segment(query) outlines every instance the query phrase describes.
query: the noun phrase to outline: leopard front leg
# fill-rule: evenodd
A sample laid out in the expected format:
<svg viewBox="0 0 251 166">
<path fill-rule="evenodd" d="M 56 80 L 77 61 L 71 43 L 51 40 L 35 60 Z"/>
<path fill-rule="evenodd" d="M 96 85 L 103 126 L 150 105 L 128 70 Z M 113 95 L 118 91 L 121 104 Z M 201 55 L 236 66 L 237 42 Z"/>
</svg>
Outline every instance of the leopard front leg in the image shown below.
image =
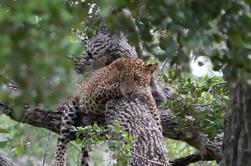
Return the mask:
<svg viewBox="0 0 251 166">
<path fill-rule="evenodd" d="M 51 165 L 54 166 L 65 166 L 66 164 L 67 145 L 70 140 L 70 130 L 72 125 L 73 127 L 76 117 L 76 113 L 78 109 L 78 105 L 76 100 L 72 100 L 64 103 L 63 107 L 63 111 L 60 129 L 60 136 L 59 136 L 56 148 L 56 151 L 54 155 L 54 158 Z"/>
</svg>

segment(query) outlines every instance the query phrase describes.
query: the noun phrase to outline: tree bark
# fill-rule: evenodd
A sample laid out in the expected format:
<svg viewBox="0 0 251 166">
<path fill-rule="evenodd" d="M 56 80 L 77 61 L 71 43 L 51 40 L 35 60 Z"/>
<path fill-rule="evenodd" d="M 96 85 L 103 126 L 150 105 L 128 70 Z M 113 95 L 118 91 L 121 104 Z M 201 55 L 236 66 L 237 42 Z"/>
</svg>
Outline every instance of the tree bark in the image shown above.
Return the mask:
<svg viewBox="0 0 251 166">
<path fill-rule="evenodd" d="M 242 80 L 238 80 L 232 87 L 230 94 L 230 105 L 228 109 L 225 113 L 224 122 L 224 158 L 226 166 L 251 166 L 251 88 L 246 81 Z"/>
<path fill-rule="evenodd" d="M 15 165 L 10 159 L 6 157 L 4 153 L 0 151 L 0 166 L 14 166 Z"/>
<path fill-rule="evenodd" d="M 109 124 L 114 120 L 118 120 L 125 131 L 127 131 L 129 135 L 133 137 L 133 142 L 132 147 L 130 151 L 131 155 L 129 159 L 129 166 L 137 166 L 141 165 L 148 166 L 168 166 L 170 165 L 167 157 L 164 145 L 164 139 L 162 134 L 149 111 L 149 110 L 145 103 L 146 103 L 147 98 L 144 98 L 143 94 L 139 94 L 141 95 L 134 96 L 129 99 L 113 100 L 107 103 L 105 112 L 106 116 L 106 120 Z"/>
</svg>

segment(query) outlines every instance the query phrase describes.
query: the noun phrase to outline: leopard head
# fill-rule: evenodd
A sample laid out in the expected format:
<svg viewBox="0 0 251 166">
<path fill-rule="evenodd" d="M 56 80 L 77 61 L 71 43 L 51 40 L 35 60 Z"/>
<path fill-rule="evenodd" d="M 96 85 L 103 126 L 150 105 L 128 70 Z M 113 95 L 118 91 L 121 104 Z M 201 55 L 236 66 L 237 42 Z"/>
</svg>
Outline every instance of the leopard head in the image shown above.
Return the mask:
<svg viewBox="0 0 251 166">
<path fill-rule="evenodd" d="M 147 64 L 143 61 L 142 60 L 137 58 L 133 59 L 129 58 L 121 58 L 117 60 L 116 60 L 114 64 L 119 72 L 119 76 L 120 88 L 122 95 L 127 96 L 144 92 L 148 87 L 149 89 L 151 79 L 155 70 L 157 69 L 157 64 Z"/>
</svg>

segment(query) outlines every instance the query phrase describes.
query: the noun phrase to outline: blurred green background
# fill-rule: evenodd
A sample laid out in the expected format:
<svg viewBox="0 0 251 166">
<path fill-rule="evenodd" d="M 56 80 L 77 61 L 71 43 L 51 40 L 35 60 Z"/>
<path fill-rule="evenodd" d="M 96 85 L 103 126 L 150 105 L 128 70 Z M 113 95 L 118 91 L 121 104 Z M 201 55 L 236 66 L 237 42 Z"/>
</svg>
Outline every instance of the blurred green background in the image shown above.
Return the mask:
<svg viewBox="0 0 251 166">
<path fill-rule="evenodd" d="M 206 134 L 211 138 L 222 132 L 223 115 L 228 101 L 228 89 L 236 79 L 250 80 L 251 58 L 251 21 L 250 0 L 213 0 L 209 1 L 191 0 L 132 0 L 128 1 L 122 0 L 104 0 L 100 1 L 88 0 L 9 0 L 0 2 L 0 100 L 12 104 L 22 116 L 21 108 L 24 104 L 37 105 L 48 108 L 53 106 L 69 94 L 69 90 L 79 78 L 73 69 L 71 58 L 79 56 L 82 50 L 81 44 L 76 37 L 76 32 L 82 32 L 87 37 L 91 37 L 97 30 L 101 22 L 105 23 L 111 33 L 118 29 L 124 32 L 130 44 L 134 45 L 137 40 L 130 24 L 119 12 L 125 8 L 129 9 L 133 16 L 139 29 L 145 53 L 149 61 L 157 61 L 167 65 L 160 69 L 158 74 L 166 84 L 177 90 L 172 100 L 162 104 L 166 107 L 171 108 L 182 124 L 196 126 L 196 129 Z M 0 148 L 15 160 L 21 159 L 29 162 L 28 157 L 33 158 L 37 161 L 42 161 L 46 150 L 48 149 L 47 162 L 51 161 L 55 149 L 56 135 L 51 133 L 48 143 L 48 131 L 12 121 L 7 117 L 1 114 L 0 121 Z M 207 56 L 210 60 L 210 70 L 223 72 L 223 77 L 216 77 L 209 75 L 199 78 L 191 75 L 189 65 L 196 56 Z M 192 154 L 195 150 L 182 142 L 166 139 L 167 148 L 170 159 L 176 158 Z M 76 165 L 78 154 L 77 145 L 69 145 L 71 151 L 68 156 L 70 165 Z M 7 87 L 7 83 L 12 79 L 20 86 L 21 92 L 11 93 Z M 215 165 L 215 162 L 203 162 L 194 165 Z M 194 53 L 195 57 L 189 57 L 190 52 Z M 199 111 L 191 112 L 194 107 Z M 93 155 L 101 153 L 97 151 Z"/>
</svg>

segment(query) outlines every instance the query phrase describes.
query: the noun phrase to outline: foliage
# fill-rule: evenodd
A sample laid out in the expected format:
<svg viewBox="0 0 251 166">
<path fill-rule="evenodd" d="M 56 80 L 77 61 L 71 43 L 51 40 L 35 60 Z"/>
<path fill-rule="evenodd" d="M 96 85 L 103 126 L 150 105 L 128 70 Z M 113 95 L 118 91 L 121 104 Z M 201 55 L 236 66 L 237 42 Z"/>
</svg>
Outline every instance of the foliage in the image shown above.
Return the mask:
<svg viewBox="0 0 251 166">
<path fill-rule="evenodd" d="M 144 48 L 150 55 L 154 55 L 162 61 L 168 58 L 174 64 L 187 63 L 188 59 L 188 54 L 192 49 L 198 55 L 205 55 L 210 57 L 215 63 L 215 67 L 218 69 L 224 66 L 228 62 L 227 72 L 225 74 L 229 80 L 236 78 L 250 78 L 250 72 L 248 72 L 251 64 L 250 55 L 251 51 L 250 40 L 251 19 L 250 0 L 211 0 L 210 2 L 194 0 L 157 0 L 153 2 L 149 0 L 133 1 L 118 0 L 106 1 L 86 1 L 81 3 L 89 3 L 95 5 L 91 17 L 88 21 L 100 20 L 100 16 L 112 31 L 118 28 L 127 34 L 130 42 L 135 43 L 136 39 L 130 23 L 118 13 L 124 8 L 128 8 L 136 19 L 136 24 L 138 25 Z M 85 25 L 90 26 L 86 22 Z"/>
<path fill-rule="evenodd" d="M 47 154 L 45 160 L 46 163 L 50 164 L 54 155 L 56 148 L 56 144 L 58 136 L 54 133 L 48 133 L 48 130 L 41 128 L 35 128 L 32 126 L 24 124 L 21 124 L 12 120 L 6 116 L 0 116 L 0 127 L 9 132 L 5 134 L 0 132 L 0 142 L 4 142 L 3 146 L 0 145 L 0 149 L 4 151 L 10 157 L 19 164 L 29 166 L 34 166 L 34 164 L 38 164 L 42 165 L 42 161 L 44 156 L 47 150 Z M 75 166 L 73 165 L 77 165 L 76 161 L 80 161 L 80 144 L 76 144 L 72 141 L 68 146 L 68 154 L 67 158 L 69 159 L 69 164 Z M 94 150 L 91 154 L 92 158 L 90 159 L 94 160 L 96 165 L 103 165 L 105 158 L 100 160 L 100 154 L 105 152 L 101 150 L 105 147 L 104 146 L 97 150 L 95 146 L 93 145 Z"/>
<path fill-rule="evenodd" d="M 72 54 L 79 54 L 79 44 L 72 42 L 76 40 L 71 32 L 72 27 L 78 19 L 75 19 L 62 1 L 58 0 L 53 1 L 47 0 L 43 1 L 37 0 L 34 1 L 30 0 L 14 1 L 0 1 L 0 32 L 1 30 L 0 51 L 0 79 L 1 83 L 0 92 L 0 97 L 6 101 L 16 101 L 17 105 L 19 103 L 39 104 L 42 103 L 47 106 L 53 104 L 66 94 L 67 87 L 72 79 L 72 64 L 69 58 L 66 57 Z M 3 84 L 10 80 L 14 80 L 22 90 L 21 93 L 17 93 L 10 95 Z"/>
<path fill-rule="evenodd" d="M 131 136 L 129 136 L 127 132 L 123 131 L 118 121 L 113 121 L 111 125 L 107 125 L 107 127 L 100 127 L 95 123 L 93 126 L 89 125 L 89 126 L 73 128 L 73 131 L 77 131 L 77 136 L 76 143 L 81 145 L 87 149 L 92 149 L 91 145 L 96 145 L 102 143 L 108 144 L 109 148 L 109 149 L 113 151 L 113 156 L 116 161 L 113 165 L 116 166 L 124 165 L 128 163 L 130 149 L 133 140 Z M 84 136 L 82 140 L 79 137 Z"/>
<path fill-rule="evenodd" d="M 207 134 L 212 138 L 213 138 L 218 134 L 223 132 L 223 117 L 226 107 L 228 99 L 228 95 L 226 87 L 226 83 L 223 79 L 218 77 L 214 77 L 208 78 L 207 76 L 203 77 L 194 77 L 189 74 L 185 74 L 181 77 L 176 77 L 173 70 L 169 70 L 169 78 L 164 73 L 163 79 L 173 87 L 175 91 L 172 95 L 171 99 L 167 101 L 164 105 L 172 110 L 175 114 L 180 124 L 184 125 L 184 127 L 189 126 L 194 126 L 194 129 L 201 131 Z"/>
<path fill-rule="evenodd" d="M 45 129 L 41 129 L 35 128 L 31 126 L 23 124 L 21 124 L 9 119 L 9 117 L 5 116 L 1 116 L 0 119 L 1 123 L 0 124 L 0 128 L 3 128 L 9 132 L 8 134 L 4 134 L 0 133 L 0 142 L 3 141 L 7 143 L 3 144 L 5 145 L 0 147 L 2 151 L 3 150 L 12 158 L 16 159 L 17 158 L 21 159 L 28 155 L 34 158 L 37 158 L 37 160 L 42 159 L 42 157 L 45 152 L 45 145 L 48 141 L 47 137 L 48 131 Z M 50 142 L 49 152 L 53 152 L 48 155 L 47 159 L 51 160 L 56 143 L 56 137 L 51 137 Z M 28 166 L 28 160 L 23 164 Z"/>
<path fill-rule="evenodd" d="M 165 139 L 167 154 L 168 156 L 170 161 L 174 160 L 178 158 L 183 158 L 181 157 L 192 155 L 199 151 L 190 146 L 184 142 L 170 139 L 166 138 Z M 217 165 L 215 161 L 211 161 L 213 162 L 201 163 L 196 162 L 198 163 L 189 164 L 189 166 L 215 166 Z"/>
<path fill-rule="evenodd" d="M 99 23 L 103 21 L 109 27 L 111 31 L 118 28 L 127 34 L 130 42 L 134 44 L 136 40 L 135 35 L 130 24 L 119 12 L 124 8 L 128 8 L 136 19 L 144 47 L 149 55 L 153 55 L 162 61 L 168 58 L 174 64 L 187 63 L 188 59 L 187 55 L 192 49 L 196 54 L 210 56 L 215 63 L 215 68 L 220 68 L 226 63 L 228 63 L 228 69 L 225 74 L 229 79 L 238 77 L 243 78 L 249 78 L 250 58 L 250 34 L 251 25 L 250 0 L 224 0 L 222 1 L 214 0 L 209 3 L 205 1 L 190 1 L 158 0 L 153 3 L 149 0 L 145 1 L 136 1 L 114 0 L 110 1 L 70 0 L 63 2 L 59 0 L 51 1 L 50 0 L 40 1 L 23 0 L 21 1 L 5 1 L 0 3 L 0 29 L 1 33 L 0 67 L 1 71 L 0 76 L 1 83 L 10 80 L 15 80 L 21 88 L 22 92 L 10 96 L 6 91 L 6 87 L 1 85 L 0 97 L 6 100 L 13 102 L 13 98 L 20 103 L 29 103 L 51 105 L 65 95 L 70 80 L 72 80 L 72 68 L 70 60 L 66 58 L 69 54 L 78 55 L 79 51 L 78 44 L 71 42 L 76 40 L 72 32 L 82 31 L 85 35 L 90 37 L 95 31 L 99 27 Z"/>
</svg>

